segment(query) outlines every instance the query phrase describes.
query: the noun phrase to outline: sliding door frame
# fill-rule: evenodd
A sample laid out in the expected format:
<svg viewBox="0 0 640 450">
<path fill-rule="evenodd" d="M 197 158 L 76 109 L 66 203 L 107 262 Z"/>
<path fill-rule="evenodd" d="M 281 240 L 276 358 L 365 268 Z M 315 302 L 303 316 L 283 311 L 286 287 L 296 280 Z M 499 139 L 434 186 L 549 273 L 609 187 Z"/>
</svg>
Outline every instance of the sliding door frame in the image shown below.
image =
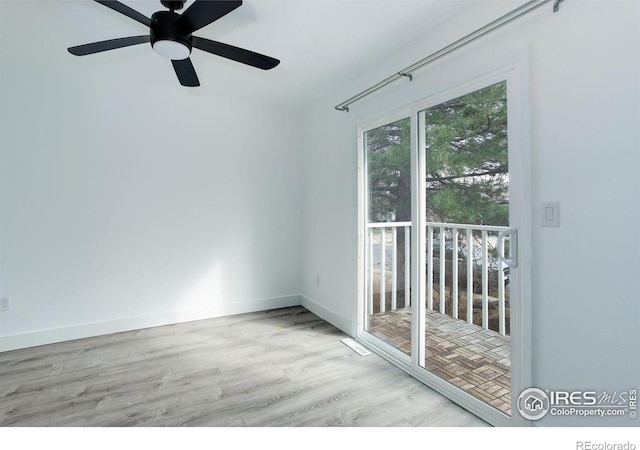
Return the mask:
<svg viewBox="0 0 640 450">
<path fill-rule="evenodd" d="M 531 314 L 532 207 L 530 133 L 529 67 L 527 55 L 518 61 L 502 68 L 449 88 L 358 127 L 359 212 L 358 225 L 358 300 L 357 339 L 362 343 L 403 370 L 494 426 L 527 426 L 532 424 L 519 415 L 516 403 L 518 395 L 532 384 L 532 364 L 531 357 L 532 337 Z M 510 417 L 426 370 L 422 366 L 425 348 L 425 313 L 426 257 L 415 244 L 426 242 L 426 218 L 422 212 L 426 210 L 426 195 L 424 187 L 426 174 L 425 152 L 419 150 L 419 143 L 420 117 L 419 112 L 446 101 L 472 92 L 502 81 L 507 81 L 509 160 L 510 188 L 510 227 L 518 229 L 519 267 L 514 271 L 511 285 L 512 297 L 518 300 L 511 302 L 511 385 L 512 412 Z M 411 118 L 412 213 L 411 240 L 412 351 L 410 357 L 365 331 L 367 316 L 365 304 L 366 282 L 366 252 L 368 209 L 367 159 L 364 136 L 367 131 L 406 118 Z"/>
</svg>

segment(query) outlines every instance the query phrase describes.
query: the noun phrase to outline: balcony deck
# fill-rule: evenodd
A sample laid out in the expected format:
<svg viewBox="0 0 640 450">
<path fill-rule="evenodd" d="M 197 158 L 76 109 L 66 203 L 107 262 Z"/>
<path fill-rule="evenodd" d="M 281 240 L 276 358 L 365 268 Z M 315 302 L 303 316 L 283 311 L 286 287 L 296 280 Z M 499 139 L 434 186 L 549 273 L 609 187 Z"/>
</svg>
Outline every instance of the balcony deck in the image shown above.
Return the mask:
<svg viewBox="0 0 640 450">
<path fill-rule="evenodd" d="M 426 310 L 426 369 L 456 386 L 507 414 L 511 415 L 510 370 L 510 338 L 490 330 L 485 330 L 476 325 L 441 314 L 436 311 Z M 411 310 L 407 308 L 372 315 L 369 319 L 369 331 L 377 337 L 409 355 L 411 348 Z"/>
</svg>

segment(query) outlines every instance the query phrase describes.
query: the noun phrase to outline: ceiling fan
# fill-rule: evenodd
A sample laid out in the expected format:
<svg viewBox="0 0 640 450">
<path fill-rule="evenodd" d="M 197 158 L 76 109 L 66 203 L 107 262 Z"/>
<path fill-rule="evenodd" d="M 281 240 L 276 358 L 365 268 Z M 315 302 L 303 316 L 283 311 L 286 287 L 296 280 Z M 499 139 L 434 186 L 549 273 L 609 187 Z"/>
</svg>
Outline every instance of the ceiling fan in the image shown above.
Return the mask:
<svg viewBox="0 0 640 450">
<path fill-rule="evenodd" d="M 150 43 L 154 51 L 164 57 L 171 59 L 173 66 L 181 85 L 195 88 L 200 85 L 197 75 L 190 59 L 191 50 L 195 48 L 254 67 L 266 70 L 276 67 L 280 60 L 245 49 L 191 35 L 196 31 L 219 19 L 242 5 L 242 0 L 197 0 L 181 14 L 174 12 L 183 8 L 186 0 L 161 0 L 161 4 L 170 10 L 156 11 L 150 18 L 118 1 L 113 0 L 95 1 L 105 6 L 145 25 L 150 28 L 150 34 L 146 35 L 119 38 L 72 47 L 67 50 L 73 55 L 82 56 L 144 43 Z"/>
</svg>

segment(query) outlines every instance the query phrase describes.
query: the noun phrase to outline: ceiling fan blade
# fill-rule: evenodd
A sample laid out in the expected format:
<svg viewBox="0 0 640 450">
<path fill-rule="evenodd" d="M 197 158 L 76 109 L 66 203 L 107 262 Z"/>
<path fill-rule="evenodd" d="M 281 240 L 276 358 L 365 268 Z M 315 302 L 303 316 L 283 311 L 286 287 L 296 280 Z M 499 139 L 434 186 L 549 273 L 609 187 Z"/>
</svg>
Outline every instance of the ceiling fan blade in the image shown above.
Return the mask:
<svg viewBox="0 0 640 450">
<path fill-rule="evenodd" d="M 138 44 L 150 42 L 150 35 L 145 35 L 143 36 L 137 36 L 114 39 L 76 46 L 68 48 L 68 51 L 72 54 L 78 56 L 83 56 L 106 51 L 130 46 Z"/>
<path fill-rule="evenodd" d="M 191 62 L 190 58 L 182 60 L 172 60 L 172 63 L 177 76 L 182 86 L 193 87 L 201 86 L 200 85 L 197 75 L 193 66 Z"/>
<path fill-rule="evenodd" d="M 258 68 L 265 70 L 271 69 L 277 66 L 280 62 L 279 60 L 268 56 L 237 47 L 199 37 L 193 36 L 192 41 L 195 48 L 229 59 Z"/>
<path fill-rule="evenodd" d="M 184 34 L 190 34 L 197 30 L 206 26 L 234 10 L 243 4 L 241 0 L 196 0 L 175 22 L 176 27 Z"/>
<path fill-rule="evenodd" d="M 150 27 L 151 23 L 151 19 L 145 16 L 139 12 L 123 4 L 118 1 L 112 0 L 94 0 L 97 2 L 105 6 L 126 16 L 139 22 L 148 27 Z"/>
</svg>

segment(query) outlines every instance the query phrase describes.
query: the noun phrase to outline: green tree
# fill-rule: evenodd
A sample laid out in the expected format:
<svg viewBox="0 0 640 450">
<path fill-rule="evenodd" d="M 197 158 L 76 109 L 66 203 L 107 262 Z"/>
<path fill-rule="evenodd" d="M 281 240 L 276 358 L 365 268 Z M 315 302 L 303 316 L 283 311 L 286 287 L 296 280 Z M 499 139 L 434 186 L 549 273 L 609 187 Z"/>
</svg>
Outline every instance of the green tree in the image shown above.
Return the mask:
<svg viewBox="0 0 640 450">
<path fill-rule="evenodd" d="M 442 103 L 424 111 L 426 128 L 425 133 L 426 160 L 427 217 L 428 221 L 493 225 L 508 225 L 508 156 L 506 83 L 502 82 L 453 100 Z"/>
<path fill-rule="evenodd" d="M 508 159 L 506 83 L 502 82 L 461 97 L 440 104 L 423 111 L 425 121 L 427 221 L 438 222 L 497 225 L 508 225 Z M 369 191 L 369 220 L 374 222 L 390 220 L 403 221 L 411 220 L 411 189 L 410 120 L 407 118 L 366 132 L 366 139 Z"/>
<path fill-rule="evenodd" d="M 411 221 L 411 188 L 410 119 L 404 119 L 369 131 L 366 135 L 369 193 L 369 220 L 373 222 L 392 221 Z"/>
</svg>

